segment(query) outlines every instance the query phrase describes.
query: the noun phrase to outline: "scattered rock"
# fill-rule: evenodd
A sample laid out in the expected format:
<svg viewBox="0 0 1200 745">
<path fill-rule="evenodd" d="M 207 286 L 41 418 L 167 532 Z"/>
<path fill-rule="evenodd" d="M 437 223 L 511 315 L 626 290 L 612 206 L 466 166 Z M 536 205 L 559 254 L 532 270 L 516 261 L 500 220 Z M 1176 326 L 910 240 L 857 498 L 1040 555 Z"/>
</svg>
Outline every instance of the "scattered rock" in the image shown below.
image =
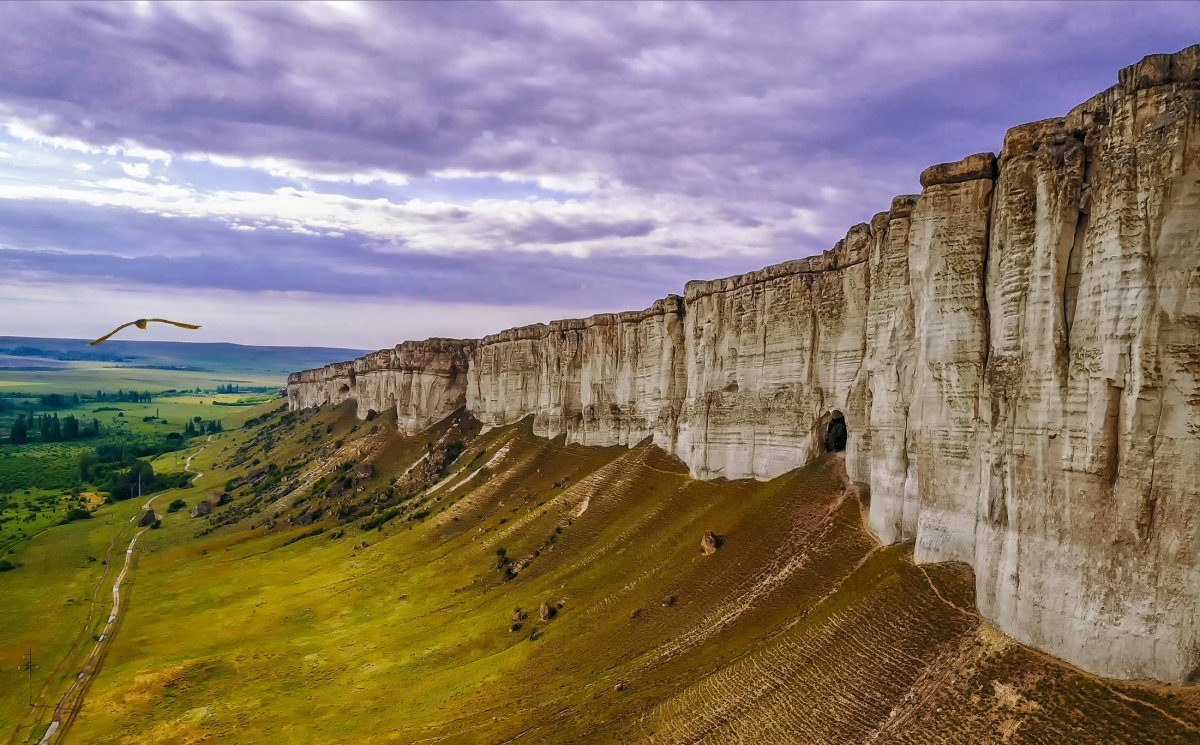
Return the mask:
<svg viewBox="0 0 1200 745">
<path fill-rule="evenodd" d="M 662 599 L 661 604 L 664 607 L 671 607 L 677 602 L 677 597 L 673 595 L 668 595 Z"/>
<path fill-rule="evenodd" d="M 614 691 L 619 692 L 625 691 L 628 685 L 624 682 L 619 682 L 614 685 Z"/>
<path fill-rule="evenodd" d="M 639 618 L 642 614 L 642 608 L 636 608 L 630 612 L 629 617 L 631 619 L 635 619 Z"/>
<path fill-rule="evenodd" d="M 155 512 L 151 509 L 147 509 L 142 515 L 137 524 L 140 527 L 147 527 L 153 525 L 157 520 Z"/>
<path fill-rule="evenodd" d="M 548 601 L 544 601 L 539 608 L 539 617 L 544 621 L 550 620 L 557 614 L 557 608 L 549 603 Z"/>
<path fill-rule="evenodd" d="M 721 542 L 718 536 L 711 531 L 706 531 L 703 535 L 701 542 L 701 550 L 704 555 L 712 555 L 719 549 Z"/>
<path fill-rule="evenodd" d="M 210 503 L 207 501 L 199 501 L 193 508 L 190 513 L 192 518 L 202 517 L 210 514 L 212 509 Z"/>
<path fill-rule="evenodd" d="M 515 622 L 510 627 L 510 632 L 516 632 L 521 630 L 522 626 L 521 622 Z"/>
<path fill-rule="evenodd" d="M 528 614 L 519 608 L 515 608 L 512 617 L 512 621 L 516 622 L 520 622 L 526 620 L 528 616 Z"/>
<path fill-rule="evenodd" d="M 529 640 L 534 641 L 538 639 L 540 635 L 539 631 L 535 630 L 530 633 Z"/>
</svg>

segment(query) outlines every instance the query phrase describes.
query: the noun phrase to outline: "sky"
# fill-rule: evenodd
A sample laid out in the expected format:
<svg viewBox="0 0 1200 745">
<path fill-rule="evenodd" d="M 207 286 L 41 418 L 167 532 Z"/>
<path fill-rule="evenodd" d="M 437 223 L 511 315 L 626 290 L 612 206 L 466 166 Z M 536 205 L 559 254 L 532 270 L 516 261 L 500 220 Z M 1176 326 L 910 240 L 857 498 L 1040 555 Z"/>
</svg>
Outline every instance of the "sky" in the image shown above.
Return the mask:
<svg viewBox="0 0 1200 745">
<path fill-rule="evenodd" d="M 902 194 L 919 191 L 918 174 L 928 165 L 999 148 L 1007 127 L 1060 114 L 1114 83 L 1119 69 L 1150 53 L 1173 52 L 1200 40 L 1200 14 L 1195 3 L 599 3 L 12 3 L 0 3 L 0 335 L 91 338 L 135 317 L 161 316 L 204 325 L 197 333 L 161 326 L 126 338 L 379 348 L 430 336 L 474 337 L 516 325 L 644 307 L 690 280 L 725 276 L 820 252 Z"/>
</svg>

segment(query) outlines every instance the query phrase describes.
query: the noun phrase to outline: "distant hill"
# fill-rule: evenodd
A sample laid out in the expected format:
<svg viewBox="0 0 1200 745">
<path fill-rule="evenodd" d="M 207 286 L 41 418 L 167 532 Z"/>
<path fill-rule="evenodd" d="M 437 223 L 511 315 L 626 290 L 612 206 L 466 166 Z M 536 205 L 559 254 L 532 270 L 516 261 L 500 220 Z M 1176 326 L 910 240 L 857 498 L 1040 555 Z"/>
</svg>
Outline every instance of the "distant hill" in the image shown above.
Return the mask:
<svg viewBox="0 0 1200 745">
<path fill-rule="evenodd" d="M 59 366 L 64 362 L 106 362 L 119 367 L 276 375 L 285 375 L 291 371 L 316 367 L 362 355 L 365 350 L 315 347 L 273 346 L 252 346 L 227 343 L 202 343 L 114 340 L 95 347 L 89 346 L 89 340 L 0 336 L 0 368 L 9 369 L 50 368 Z"/>
</svg>

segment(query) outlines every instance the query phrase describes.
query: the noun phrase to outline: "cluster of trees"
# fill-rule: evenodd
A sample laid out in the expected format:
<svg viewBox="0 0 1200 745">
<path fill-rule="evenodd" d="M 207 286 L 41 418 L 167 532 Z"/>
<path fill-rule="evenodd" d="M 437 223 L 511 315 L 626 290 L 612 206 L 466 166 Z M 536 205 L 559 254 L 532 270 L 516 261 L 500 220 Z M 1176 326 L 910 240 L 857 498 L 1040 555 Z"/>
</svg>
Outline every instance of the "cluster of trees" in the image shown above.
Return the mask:
<svg viewBox="0 0 1200 745">
<path fill-rule="evenodd" d="M 218 433 L 223 431 L 223 427 L 220 420 L 204 420 L 200 417 L 196 416 L 185 425 L 184 435 L 190 437 L 201 435 Z"/>
<path fill-rule="evenodd" d="M 77 393 L 67 395 L 55 393 L 39 396 L 39 403 L 45 408 L 56 409 L 77 407 L 80 403 L 81 399 Z"/>
<path fill-rule="evenodd" d="M 27 418 L 22 414 L 17 417 L 10 429 L 9 440 L 11 444 L 17 445 L 29 442 L 33 433 L 37 433 L 42 443 L 72 441 L 92 437 L 100 433 L 101 427 L 99 421 L 93 417 L 89 425 L 71 414 L 60 419 L 58 414 L 32 414 Z"/>
<path fill-rule="evenodd" d="M 169 474 L 156 474 L 151 463 L 140 459 L 134 459 L 127 468 L 112 470 L 104 487 L 108 494 L 107 501 L 114 502 L 134 498 L 141 494 L 148 494 L 165 489 L 185 487 L 191 476 L 185 472 Z"/>
<path fill-rule="evenodd" d="M 149 403 L 153 401 L 153 396 L 150 392 L 126 391 L 120 389 L 115 393 L 106 393 L 102 390 L 97 390 L 96 395 L 96 401 L 102 401 L 108 400 L 135 403 Z"/>
<path fill-rule="evenodd" d="M 230 383 L 232 384 L 218 384 L 216 391 L 218 394 L 223 393 L 240 393 L 239 385 Z"/>
<path fill-rule="evenodd" d="M 165 474 L 156 473 L 151 463 L 137 457 L 144 449 L 136 446 L 128 447 L 119 443 L 104 443 L 81 455 L 79 463 L 79 481 L 98 484 L 109 493 L 108 502 L 120 501 L 164 489 L 186 486 L 190 476 L 185 472 Z"/>
</svg>

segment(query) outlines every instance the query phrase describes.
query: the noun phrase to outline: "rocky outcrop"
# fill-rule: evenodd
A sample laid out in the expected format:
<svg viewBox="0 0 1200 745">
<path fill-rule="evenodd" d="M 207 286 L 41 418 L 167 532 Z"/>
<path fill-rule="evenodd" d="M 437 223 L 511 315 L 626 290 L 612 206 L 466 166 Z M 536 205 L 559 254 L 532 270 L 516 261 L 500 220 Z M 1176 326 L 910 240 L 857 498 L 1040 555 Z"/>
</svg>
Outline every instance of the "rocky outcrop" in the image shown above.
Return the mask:
<svg viewBox="0 0 1200 745">
<path fill-rule="evenodd" d="M 430 339 L 402 343 L 391 349 L 375 352 L 353 361 L 334 363 L 318 369 L 294 373 L 288 379 L 289 404 L 292 410 L 355 399 L 359 418 L 367 418 L 371 411 L 381 413 L 394 408 L 400 431 L 413 435 L 465 405 L 468 363 L 475 344 L 474 340 Z"/>
<path fill-rule="evenodd" d="M 1000 157 L 985 153 L 925 169 L 920 195 L 903 196 L 824 254 L 721 280 L 688 283 L 683 297 L 669 296 L 646 310 L 513 329 L 473 342 L 409 342 L 365 358 L 291 376 L 288 397 L 293 408 L 357 398 L 360 416 L 395 404 L 404 431 L 416 431 L 462 405 L 488 426 L 532 417 L 535 433 L 591 445 L 633 444 L 648 437 L 683 460 L 696 478 L 771 478 L 801 465 L 844 436 L 846 471 L 871 487 L 870 527 L 886 542 L 913 540 L 919 562 L 959 560 L 975 566 L 979 610 L 1013 637 L 1103 675 L 1179 682 L 1200 678 L 1200 50 L 1200 45 L 1172 55 L 1155 55 L 1121 72 L 1118 84 L 1060 118 L 1016 127 L 1007 134 Z"/>
<path fill-rule="evenodd" d="M 534 432 L 551 438 L 565 434 L 569 442 L 593 445 L 633 445 L 648 437 L 670 450 L 677 436 L 677 422 L 686 384 L 683 363 L 683 301 L 677 296 L 669 296 L 644 311 L 597 315 L 582 320 L 566 320 L 509 330 L 481 339 L 471 361 L 466 401 L 468 410 L 486 425 L 499 426 L 516 422 L 532 414 Z"/>
</svg>

